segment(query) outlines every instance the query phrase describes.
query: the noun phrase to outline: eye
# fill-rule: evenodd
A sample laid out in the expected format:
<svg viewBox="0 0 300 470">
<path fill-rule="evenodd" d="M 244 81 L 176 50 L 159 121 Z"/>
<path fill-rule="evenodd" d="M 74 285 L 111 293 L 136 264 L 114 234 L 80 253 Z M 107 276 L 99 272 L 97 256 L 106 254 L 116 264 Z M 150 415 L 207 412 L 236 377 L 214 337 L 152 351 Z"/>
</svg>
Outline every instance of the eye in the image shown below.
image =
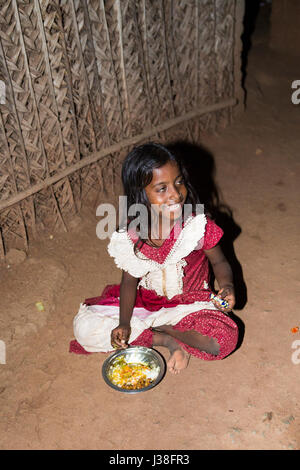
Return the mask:
<svg viewBox="0 0 300 470">
<path fill-rule="evenodd" d="M 160 188 L 156 191 L 159 192 L 165 192 L 167 188 L 165 187 L 167 186 L 164 186 Z"/>
<path fill-rule="evenodd" d="M 185 183 L 183 178 L 179 178 L 176 182 L 177 185 L 184 185 Z"/>
</svg>

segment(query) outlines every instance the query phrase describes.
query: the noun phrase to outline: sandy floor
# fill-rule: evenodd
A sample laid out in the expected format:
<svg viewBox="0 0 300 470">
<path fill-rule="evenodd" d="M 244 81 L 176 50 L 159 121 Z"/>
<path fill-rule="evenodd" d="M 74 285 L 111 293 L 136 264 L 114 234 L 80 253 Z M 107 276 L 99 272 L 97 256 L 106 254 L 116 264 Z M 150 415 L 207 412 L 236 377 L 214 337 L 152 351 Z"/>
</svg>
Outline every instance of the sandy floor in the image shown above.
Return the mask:
<svg viewBox="0 0 300 470">
<path fill-rule="evenodd" d="M 217 171 L 216 179 L 225 201 L 232 209 L 234 221 L 242 229 L 234 242 L 234 252 L 241 268 L 246 288 L 241 296 L 240 307 L 235 313 L 244 329 L 239 349 L 224 361 L 204 362 L 192 358 L 188 368 L 176 377 L 168 373 L 159 386 L 149 392 L 129 396 L 113 391 L 101 379 L 101 367 L 107 354 L 81 356 L 68 353 L 69 341 L 73 338 L 72 321 L 82 299 L 100 294 L 106 284 L 119 282 L 120 274 L 106 252 L 106 241 L 101 241 L 95 236 L 96 218 L 82 213 L 73 230 L 66 234 L 55 234 L 32 246 L 28 258 L 18 265 L 15 260 L 0 267 L 1 282 L 0 339 L 6 343 L 6 364 L 0 364 L 0 449 L 7 449 L 228 449 L 300 449 L 299 379 L 300 361 L 300 333 L 292 333 L 291 328 L 300 324 L 299 237 L 300 118 L 299 107 L 291 103 L 291 82 L 300 78 L 296 61 L 270 51 L 258 34 L 250 54 L 247 82 L 248 106 L 243 116 L 217 136 L 203 136 L 202 144 L 213 154 Z M 35 304 L 38 300 L 44 304 L 44 311 L 38 312 Z M 292 347 L 294 340 L 299 340 L 298 353 Z"/>
</svg>

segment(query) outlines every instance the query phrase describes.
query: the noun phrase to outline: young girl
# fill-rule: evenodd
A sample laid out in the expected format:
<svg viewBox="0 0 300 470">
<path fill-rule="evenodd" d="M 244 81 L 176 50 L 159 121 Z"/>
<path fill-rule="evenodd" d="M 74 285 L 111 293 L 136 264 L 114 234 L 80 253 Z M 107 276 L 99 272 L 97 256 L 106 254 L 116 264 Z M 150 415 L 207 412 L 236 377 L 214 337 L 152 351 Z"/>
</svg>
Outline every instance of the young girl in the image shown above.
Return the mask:
<svg viewBox="0 0 300 470">
<path fill-rule="evenodd" d="M 108 352 L 115 348 L 125 348 L 129 345 L 139 345 L 148 347 L 163 346 L 169 350 L 170 355 L 167 363 L 169 371 L 175 374 L 187 367 L 190 355 L 207 360 L 222 359 L 234 350 L 238 340 L 238 328 L 228 315 L 234 306 L 235 300 L 231 269 L 218 244 L 223 232 L 205 213 L 197 213 L 198 197 L 189 181 L 189 177 L 181 159 L 160 144 L 150 143 L 134 148 L 123 162 L 122 179 L 129 209 L 132 204 L 142 204 L 147 210 L 149 227 L 134 227 L 133 218 L 128 217 L 125 229 L 114 231 L 107 250 L 122 271 L 121 285 L 106 286 L 101 297 L 85 300 L 74 320 L 74 332 L 76 340 L 88 352 L 99 351 Z M 210 296 L 212 292 L 209 286 L 209 261 L 219 286 L 218 296 L 229 302 L 227 308 L 221 308 Z M 182 217 L 185 206 L 193 208 L 188 217 Z"/>
</svg>

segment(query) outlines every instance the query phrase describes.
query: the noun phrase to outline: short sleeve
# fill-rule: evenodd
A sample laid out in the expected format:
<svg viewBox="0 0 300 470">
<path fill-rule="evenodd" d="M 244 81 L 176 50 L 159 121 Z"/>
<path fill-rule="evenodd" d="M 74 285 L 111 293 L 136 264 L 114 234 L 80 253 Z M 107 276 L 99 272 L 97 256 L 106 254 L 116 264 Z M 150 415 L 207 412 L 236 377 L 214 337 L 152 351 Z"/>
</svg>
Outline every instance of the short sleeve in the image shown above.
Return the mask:
<svg viewBox="0 0 300 470">
<path fill-rule="evenodd" d="M 222 237 L 224 232 L 223 231 L 218 225 L 209 218 L 207 216 L 207 221 L 205 229 L 204 240 L 203 248 L 204 250 L 208 250 L 216 246 Z"/>
</svg>

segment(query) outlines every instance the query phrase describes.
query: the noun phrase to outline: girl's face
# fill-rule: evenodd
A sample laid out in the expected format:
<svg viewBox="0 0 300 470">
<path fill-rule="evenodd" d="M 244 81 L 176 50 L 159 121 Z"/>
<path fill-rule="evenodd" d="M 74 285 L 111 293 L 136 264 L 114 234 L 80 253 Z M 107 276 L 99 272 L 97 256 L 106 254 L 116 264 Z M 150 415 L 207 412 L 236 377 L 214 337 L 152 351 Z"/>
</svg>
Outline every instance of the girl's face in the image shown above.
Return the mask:
<svg viewBox="0 0 300 470">
<path fill-rule="evenodd" d="M 183 206 L 186 200 L 188 191 L 184 183 L 183 177 L 176 162 L 172 161 L 168 161 L 164 166 L 154 169 L 151 183 L 145 187 L 146 195 L 150 204 L 157 205 L 159 210 L 164 218 L 168 218 L 171 223 L 181 216 Z"/>
</svg>

